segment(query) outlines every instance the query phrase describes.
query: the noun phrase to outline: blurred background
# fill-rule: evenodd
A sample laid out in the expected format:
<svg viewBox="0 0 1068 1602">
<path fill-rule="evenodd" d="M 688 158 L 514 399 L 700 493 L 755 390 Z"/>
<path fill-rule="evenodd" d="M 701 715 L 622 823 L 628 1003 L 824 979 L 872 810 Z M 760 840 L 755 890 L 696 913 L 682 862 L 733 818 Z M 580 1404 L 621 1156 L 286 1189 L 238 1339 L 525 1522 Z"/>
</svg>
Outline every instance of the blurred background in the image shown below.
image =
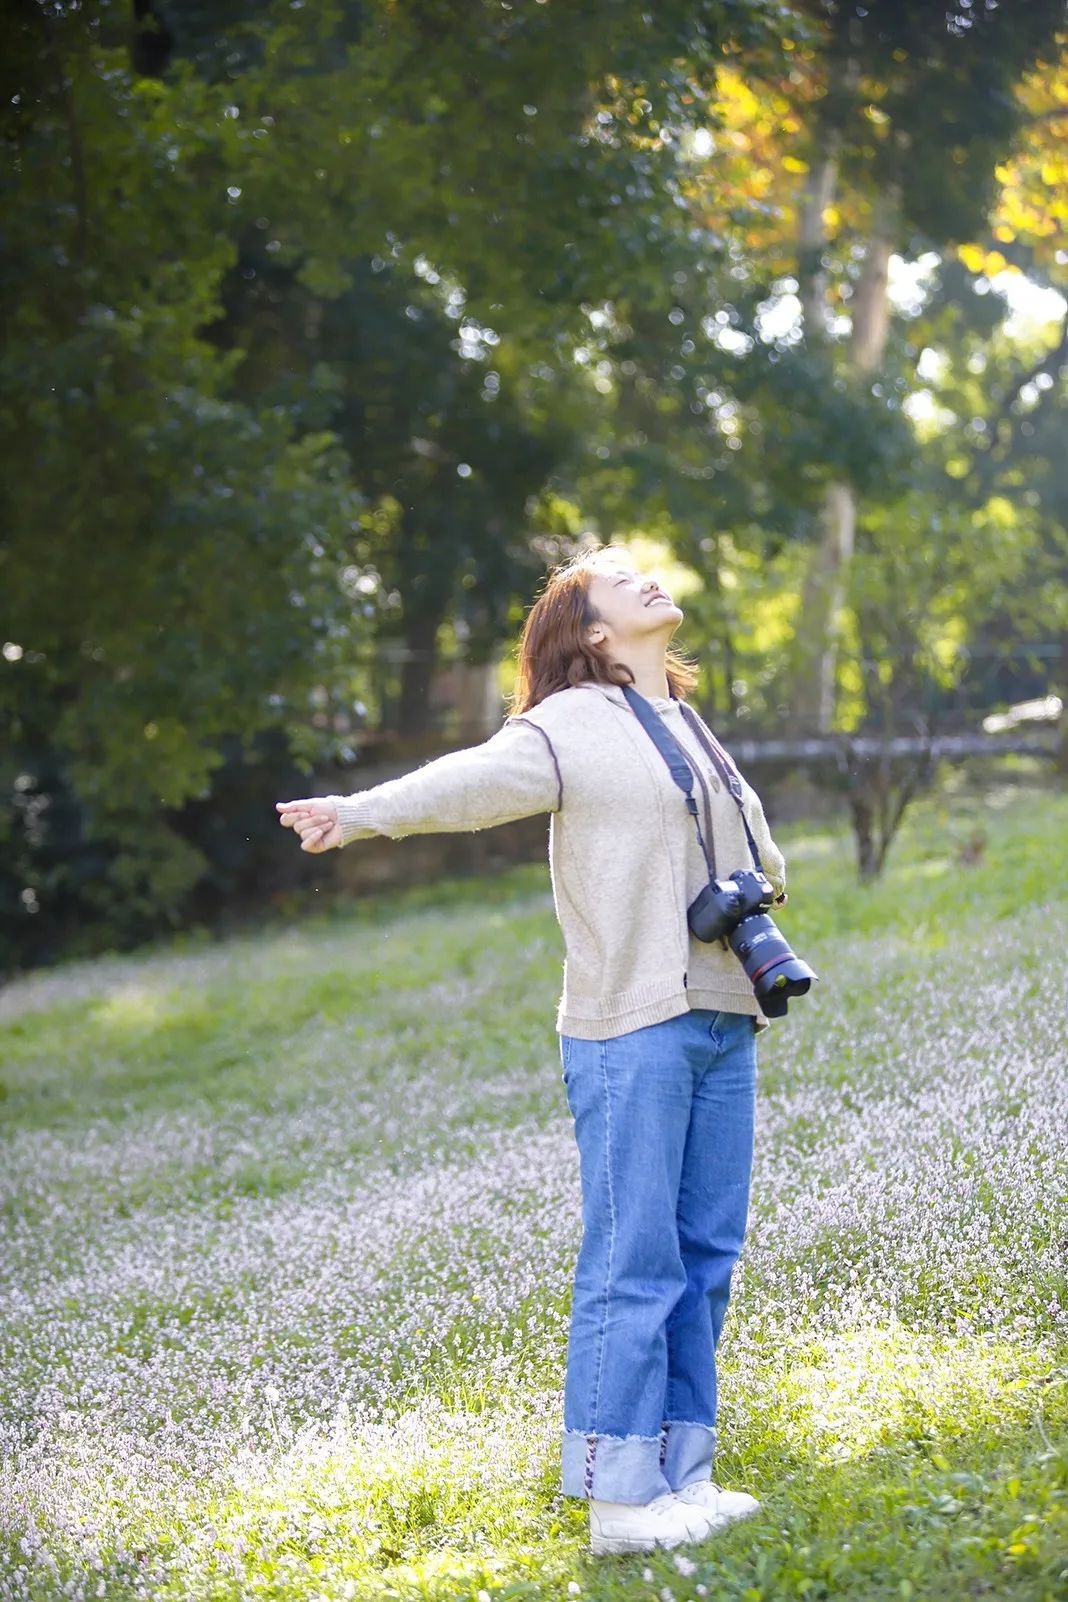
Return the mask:
<svg viewBox="0 0 1068 1602">
<path fill-rule="evenodd" d="M 859 884 L 877 878 L 911 800 L 968 772 L 1064 785 L 1068 624 L 1068 35 L 1064 2 L 703 0 L 223 0 L 219 3 L 11 0 L 3 20 L 3 353 L 0 359 L 0 968 L 10 973 L 184 931 L 209 937 L 243 919 L 294 913 L 368 888 L 545 855 L 545 817 L 470 837 L 414 838 L 310 857 L 277 822 L 275 799 L 360 789 L 494 732 L 505 715 L 521 621 L 549 567 L 585 543 L 615 540 L 672 589 L 687 614 L 676 640 L 701 661 L 697 702 L 780 820 L 813 814 L 845 820 Z"/>
</svg>

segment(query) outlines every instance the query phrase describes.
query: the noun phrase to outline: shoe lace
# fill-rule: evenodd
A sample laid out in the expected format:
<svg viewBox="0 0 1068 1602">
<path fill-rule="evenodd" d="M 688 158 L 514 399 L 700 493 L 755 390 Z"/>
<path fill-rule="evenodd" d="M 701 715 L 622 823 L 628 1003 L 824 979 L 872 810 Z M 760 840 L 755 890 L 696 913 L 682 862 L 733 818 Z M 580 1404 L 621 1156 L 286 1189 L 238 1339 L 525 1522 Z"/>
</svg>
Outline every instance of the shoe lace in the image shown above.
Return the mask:
<svg viewBox="0 0 1068 1602">
<path fill-rule="evenodd" d="M 657 1514 L 667 1514 L 673 1512 L 679 1504 L 674 1492 L 666 1492 L 652 1500 L 648 1505 L 650 1510 L 655 1510 Z"/>
</svg>

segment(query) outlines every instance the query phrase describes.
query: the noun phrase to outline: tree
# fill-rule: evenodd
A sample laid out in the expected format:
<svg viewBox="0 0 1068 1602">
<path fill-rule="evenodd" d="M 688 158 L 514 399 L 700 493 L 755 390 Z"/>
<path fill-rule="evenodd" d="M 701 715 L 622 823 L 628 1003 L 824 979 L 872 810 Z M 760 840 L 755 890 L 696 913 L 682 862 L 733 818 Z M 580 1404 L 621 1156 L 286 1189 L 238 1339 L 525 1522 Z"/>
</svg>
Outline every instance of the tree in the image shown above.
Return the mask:
<svg viewBox="0 0 1068 1602">
<path fill-rule="evenodd" d="M 216 311 L 219 279 L 231 254 L 224 225 L 228 164 L 237 159 L 223 94 L 183 71 L 166 91 L 129 71 L 127 41 L 112 47 L 76 15 L 26 5 L 9 28 L 4 106 L 7 340 L 0 370 L 0 434 L 6 539 L 0 558 L 6 644 L 0 688 L 5 804 L 0 820 L 6 855 L 27 868 L 13 915 L 15 940 L 38 908 L 73 889 L 97 917 L 120 906 L 128 928 L 179 917 L 184 894 L 205 866 L 170 821 L 187 798 L 207 792 L 223 734 L 252 735 L 278 722 L 277 698 L 315 681 L 315 638 L 328 650 L 332 576 L 320 560 L 358 509 L 328 435 L 298 434 L 286 413 L 236 403 L 227 392 L 233 367 L 201 335 Z M 72 797 L 78 806 L 64 854 L 48 851 L 49 806 L 57 817 Z M 319 619 L 302 637 L 290 627 L 297 603 Z"/>
<path fill-rule="evenodd" d="M 994 202 L 997 162 L 1009 153 L 1026 111 L 1016 89 L 1027 72 L 1060 56 L 1061 4 L 1031 5 L 1025 13 L 987 4 L 958 13 L 927 0 L 861 10 L 832 0 L 815 0 L 807 9 L 817 24 L 824 92 L 813 109 L 807 190 L 799 238 L 799 276 L 807 339 L 820 342 L 828 337 L 823 269 L 824 251 L 830 244 L 829 210 L 842 178 L 864 198 L 867 217 L 859 263 L 849 268 L 849 333 L 841 357 L 847 387 L 859 395 L 873 386 L 885 358 L 890 322 L 889 265 L 892 252 L 917 234 L 938 247 L 969 240 L 981 229 Z M 844 478 L 827 484 L 822 515 L 822 531 L 802 601 L 795 708 L 801 717 L 825 730 L 833 724 L 840 621 L 857 520 L 856 487 Z"/>
<path fill-rule="evenodd" d="M 441 627 L 454 613 L 468 630 L 473 652 L 488 655 L 540 568 L 527 515 L 548 472 L 572 470 L 595 389 L 575 382 L 574 349 L 584 335 L 585 307 L 614 293 L 659 295 L 667 268 L 699 260 L 701 241 L 673 206 L 675 154 L 661 127 L 687 74 L 712 75 L 716 49 L 726 27 L 756 38 L 767 27 L 756 3 L 644 8 L 611 0 L 590 8 L 516 12 L 440 2 L 414 10 L 376 7 L 249 8 L 235 66 L 224 67 L 195 31 L 174 45 L 226 73 L 241 127 L 251 136 L 251 167 L 237 203 L 243 248 L 225 289 L 226 313 L 215 336 L 247 352 L 236 377 L 245 394 L 279 392 L 271 361 L 282 353 L 290 390 L 312 384 L 318 421 L 336 428 L 346 443 L 377 542 L 369 578 L 397 603 L 380 613 L 380 642 L 402 641 L 408 660 L 399 697 L 400 725 L 414 731 L 426 717 L 426 688 Z"/>
</svg>

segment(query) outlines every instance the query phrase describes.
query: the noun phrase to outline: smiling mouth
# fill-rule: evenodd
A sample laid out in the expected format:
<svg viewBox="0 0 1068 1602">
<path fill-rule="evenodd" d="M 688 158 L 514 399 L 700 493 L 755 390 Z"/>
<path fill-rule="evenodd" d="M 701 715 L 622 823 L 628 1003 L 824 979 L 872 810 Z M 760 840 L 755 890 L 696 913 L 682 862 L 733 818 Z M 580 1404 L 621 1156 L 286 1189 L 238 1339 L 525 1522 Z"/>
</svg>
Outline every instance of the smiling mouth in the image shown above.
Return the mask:
<svg viewBox="0 0 1068 1602">
<path fill-rule="evenodd" d="M 670 597 L 662 594 L 655 594 L 645 603 L 647 606 L 653 604 L 657 601 L 667 601 L 670 605 Z"/>
</svg>

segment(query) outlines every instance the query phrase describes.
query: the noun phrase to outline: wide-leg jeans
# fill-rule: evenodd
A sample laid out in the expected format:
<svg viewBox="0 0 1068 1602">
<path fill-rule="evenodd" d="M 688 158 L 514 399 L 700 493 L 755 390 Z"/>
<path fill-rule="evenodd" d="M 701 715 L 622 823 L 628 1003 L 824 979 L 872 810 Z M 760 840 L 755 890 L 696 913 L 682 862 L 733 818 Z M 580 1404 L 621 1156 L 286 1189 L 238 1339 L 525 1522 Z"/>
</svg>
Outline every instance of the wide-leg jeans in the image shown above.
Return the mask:
<svg viewBox="0 0 1068 1602">
<path fill-rule="evenodd" d="M 639 1504 L 711 1474 L 716 1438 L 717 1402 L 716 1352 L 729 1298 L 732 1271 L 747 1228 L 753 1150 L 757 1057 L 755 1021 L 750 1015 L 692 1008 L 682 1015 L 602 1041 L 560 1036 L 562 1072 L 580 1156 L 583 1234 L 575 1270 L 564 1401 L 561 1490 L 567 1495 Z"/>
</svg>

